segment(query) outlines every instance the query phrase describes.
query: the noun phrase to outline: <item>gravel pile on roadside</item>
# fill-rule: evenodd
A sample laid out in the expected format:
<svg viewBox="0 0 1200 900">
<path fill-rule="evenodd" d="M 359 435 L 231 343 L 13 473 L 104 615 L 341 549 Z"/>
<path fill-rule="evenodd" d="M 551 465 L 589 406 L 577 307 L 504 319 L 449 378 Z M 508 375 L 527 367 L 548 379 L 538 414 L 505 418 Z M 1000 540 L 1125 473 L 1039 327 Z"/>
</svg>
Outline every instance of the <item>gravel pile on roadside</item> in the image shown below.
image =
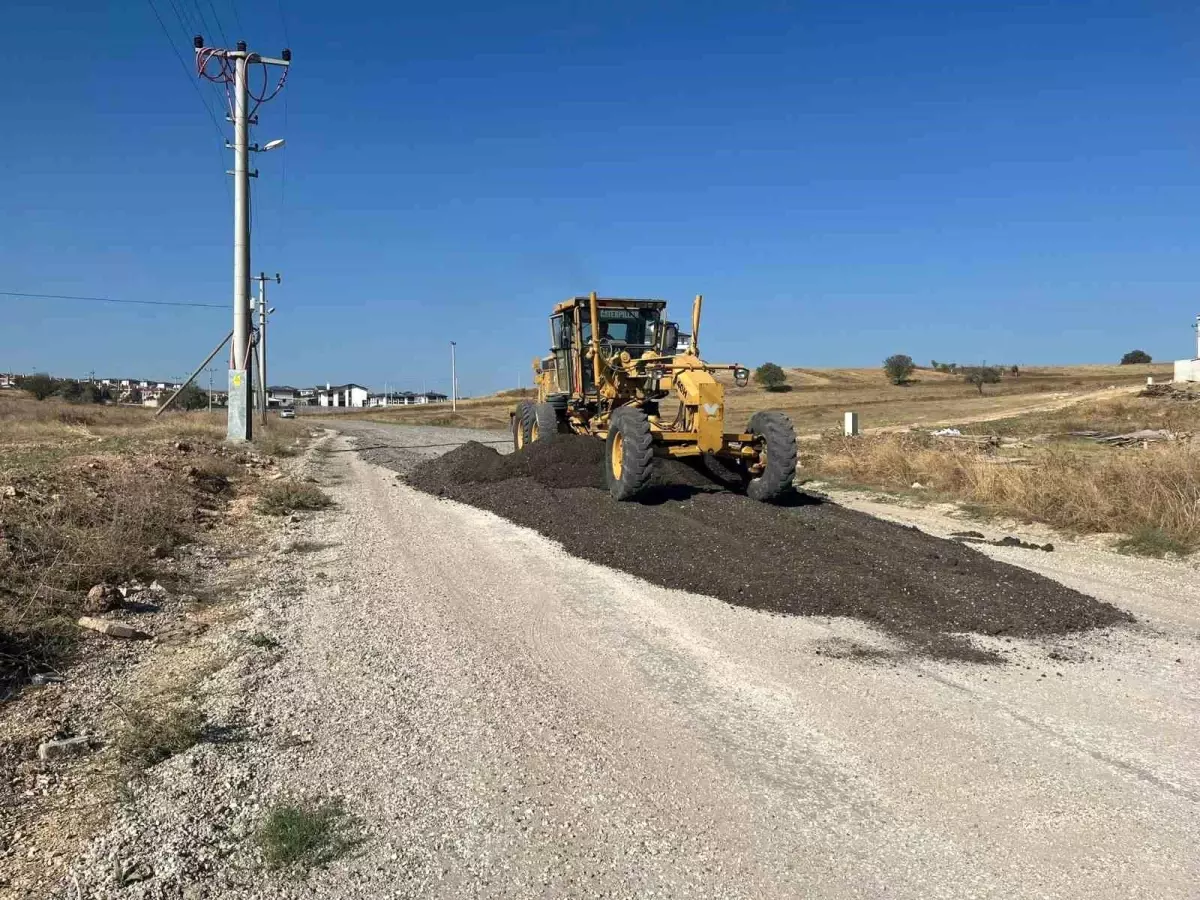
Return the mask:
<svg viewBox="0 0 1200 900">
<path fill-rule="evenodd" d="M 688 466 L 659 460 L 658 485 L 639 503 L 615 503 L 603 488 L 601 441 L 565 437 L 505 456 L 479 444 L 468 444 L 418 466 L 408 477 L 412 487 L 491 511 L 554 539 L 573 555 L 624 571 L 663 586 L 717 597 L 726 602 L 777 614 L 847 616 L 871 622 L 907 640 L 917 650 L 934 656 L 981 661 L 997 659 L 949 636 L 965 632 L 996 636 L 1033 637 L 1092 629 L 1133 621 L 1129 614 L 1031 572 L 992 559 L 972 549 L 798 493 L 778 505 L 760 504 L 732 492 Z"/>
</svg>

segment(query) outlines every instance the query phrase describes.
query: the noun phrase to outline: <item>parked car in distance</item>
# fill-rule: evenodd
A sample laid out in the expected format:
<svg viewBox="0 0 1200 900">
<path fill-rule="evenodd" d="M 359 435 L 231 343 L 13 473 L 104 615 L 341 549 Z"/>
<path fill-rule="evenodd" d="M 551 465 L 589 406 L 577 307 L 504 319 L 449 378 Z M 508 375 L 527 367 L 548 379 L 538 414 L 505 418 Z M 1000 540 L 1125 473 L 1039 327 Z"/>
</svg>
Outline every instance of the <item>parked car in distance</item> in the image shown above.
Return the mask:
<svg viewBox="0 0 1200 900">
<path fill-rule="evenodd" d="M 295 410 L 292 408 L 285 408 L 280 411 L 280 419 L 288 419 L 295 418 Z"/>
</svg>

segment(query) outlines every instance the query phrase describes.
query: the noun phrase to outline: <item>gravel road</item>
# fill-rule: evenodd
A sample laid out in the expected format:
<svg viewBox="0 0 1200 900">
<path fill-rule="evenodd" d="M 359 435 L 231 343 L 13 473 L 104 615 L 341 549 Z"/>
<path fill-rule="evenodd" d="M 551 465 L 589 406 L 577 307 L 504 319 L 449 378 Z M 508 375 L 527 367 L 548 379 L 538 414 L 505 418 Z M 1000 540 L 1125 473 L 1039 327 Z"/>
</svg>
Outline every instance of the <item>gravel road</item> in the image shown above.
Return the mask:
<svg viewBox="0 0 1200 900">
<path fill-rule="evenodd" d="M 236 815 L 228 831 L 247 833 L 266 799 L 283 795 L 339 796 L 362 823 L 364 841 L 354 853 L 299 881 L 264 876 L 248 842 L 233 843 L 193 897 L 770 898 L 1195 898 L 1200 877 L 1200 758 L 1194 753 L 1200 667 L 1196 589 L 1164 567 L 1133 591 L 1096 577 L 1083 589 L 1136 615 L 1138 623 L 1101 634 L 1005 641 L 1006 665 L 980 666 L 903 656 L 875 658 L 861 648 L 890 648 L 895 639 L 855 619 L 772 616 L 650 583 L 567 555 L 557 544 L 491 513 L 412 490 L 388 470 L 348 451 L 356 439 L 371 459 L 403 470 L 465 438 L 503 439 L 493 433 L 339 422 L 316 471 L 339 507 L 295 526 L 288 540 L 320 542 L 321 549 L 292 557 L 252 620 L 282 642 L 277 661 L 265 669 L 242 665 L 252 684 L 236 703 L 247 741 L 198 749 L 164 765 L 164 788 L 113 835 L 170 848 L 209 814 Z M 179 896 L 135 885 L 111 896 Z M 989 554 L 1020 563 L 1022 552 L 988 547 Z M 234 813 L 216 784 L 233 783 Z M 178 859 L 158 867 L 192 877 Z M 1187 591 L 1186 603 L 1155 590 Z"/>
</svg>

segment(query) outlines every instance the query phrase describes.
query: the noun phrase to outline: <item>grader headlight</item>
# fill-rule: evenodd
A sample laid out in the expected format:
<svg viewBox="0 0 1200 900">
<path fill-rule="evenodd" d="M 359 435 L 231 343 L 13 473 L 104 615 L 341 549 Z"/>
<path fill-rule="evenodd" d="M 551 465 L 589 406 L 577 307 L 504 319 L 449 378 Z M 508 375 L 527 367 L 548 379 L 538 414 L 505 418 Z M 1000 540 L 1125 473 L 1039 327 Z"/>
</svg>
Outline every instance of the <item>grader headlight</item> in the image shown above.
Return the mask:
<svg viewBox="0 0 1200 900">
<path fill-rule="evenodd" d="M 750 376 L 750 370 L 747 368 L 738 366 L 734 370 L 734 383 L 739 388 L 747 386 Z"/>
</svg>

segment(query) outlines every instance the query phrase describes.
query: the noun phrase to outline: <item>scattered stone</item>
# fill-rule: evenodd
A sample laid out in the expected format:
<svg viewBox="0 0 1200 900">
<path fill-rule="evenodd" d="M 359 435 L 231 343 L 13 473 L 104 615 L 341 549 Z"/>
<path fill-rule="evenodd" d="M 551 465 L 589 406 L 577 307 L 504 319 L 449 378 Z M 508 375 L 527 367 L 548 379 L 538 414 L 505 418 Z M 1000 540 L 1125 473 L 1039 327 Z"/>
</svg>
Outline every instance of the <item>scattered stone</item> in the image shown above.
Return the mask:
<svg viewBox="0 0 1200 900">
<path fill-rule="evenodd" d="M 32 676 L 30 680 L 31 684 L 42 686 L 52 684 L 64 683 L 65 678 L 59 675 L 47 673 L 37 673 Z"/>
<path fill-rule="evenodd" d="M 102 583 L 94 586 L 90 589 L 84 602 L 82 608 L 85 613 L 94 614 L 109 612 L 119 606 L 124 595 L 118 588 L 106 583 Z"/>
<path fill-rule="evenodd" d="M 157 580 L 153 580 L 148 588 L 149 591 L 157 593 L 166 593 L 167 589 Z"/>
<path fill-rule="evenodd" d="M 911 486 L 912 489 L 924 489 L 924 485 L 918 481 L 914 481 Z"/>
<path fill-rule="evenodd" d="M 15 499 L 23 496 L 23 493 L 16 487 L 12 485 L 6 485 L 0 488 L 0 497 L 12 498 Z"/>
<path fill-rule="evenodd" d="M 85 736 L 43 742 L 38 746 L 37 753 L 39 759 L 43 761 L 85 754 L 90 751 L 90 739 Z"/>
<path fill-rule="evenodd" d="M 77 621 L 77 625 L 112 637 L 127 639 L 149 639 L 151 635 L 122 623 L 108 621 L 87 616 L 83 616 Z"/>
<path fill-rule="evenodd" d="M 1011 535 L 995 540 L 987 540 L 983 534 L 973 531 L 952 533 L 950 537 L 961 542 L 1006 547 L 1017 547 L 1023 549 L 1039 550 L 1045 552 L 1053 552 L 1055 548 L 1052 543 L 1040 544 L 1027 542 Z"/>
<path fill-rule="evenodd" d="M 124 886 L 148 880 L 153 877 L 154 871 L 150 864 L 143 860 L 134 860 L 130 862 L 120 861 L 116 862 L 116 879 L 120 885 Z"/>
<path fill-rule="evenodd" d="M 184 452 L 189 452 L 193 449 L 188 443 L 180 441 L 175 443 L 174 447 L 177 451 Z"/>
</svg>

